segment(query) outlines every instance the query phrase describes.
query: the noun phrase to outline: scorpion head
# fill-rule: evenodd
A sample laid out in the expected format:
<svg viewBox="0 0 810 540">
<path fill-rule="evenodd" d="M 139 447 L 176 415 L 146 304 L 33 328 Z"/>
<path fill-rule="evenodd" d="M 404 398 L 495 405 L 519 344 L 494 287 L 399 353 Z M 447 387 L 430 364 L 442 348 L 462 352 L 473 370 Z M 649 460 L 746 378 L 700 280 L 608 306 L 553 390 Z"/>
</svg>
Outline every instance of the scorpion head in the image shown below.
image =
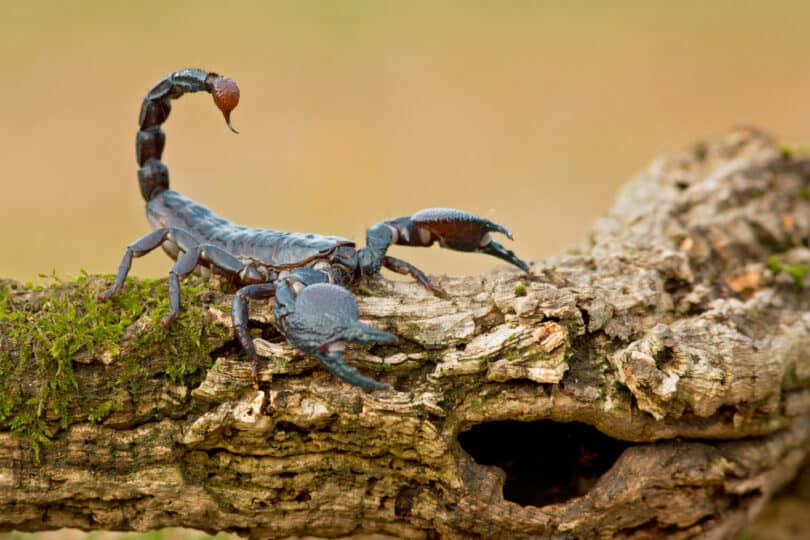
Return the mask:
<svg viewBox="0 0 810 540">
<path fill-rule="evenodd" d="M 215 105 L 221 110 L 228 126 L 234 133 L 239 133 L 232 125 L 230 119 L 230 113 L 237 105 L 239 101 L 240 93 L 238 86 L 232 79 L 220 76 L 214 73 L 210 73 L 206 82 L 210 87 Z"/>
</svg>

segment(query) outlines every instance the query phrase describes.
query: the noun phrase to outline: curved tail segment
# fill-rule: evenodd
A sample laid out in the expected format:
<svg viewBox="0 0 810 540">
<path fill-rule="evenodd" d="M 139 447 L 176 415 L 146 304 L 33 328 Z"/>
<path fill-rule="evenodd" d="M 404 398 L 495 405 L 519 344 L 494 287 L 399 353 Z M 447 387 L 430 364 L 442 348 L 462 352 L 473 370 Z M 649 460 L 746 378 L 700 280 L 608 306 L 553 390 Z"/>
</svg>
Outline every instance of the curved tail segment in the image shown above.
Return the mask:
<svg viewBox="0 0 810 540">
<path fill-rule="evenodd" d="M 145 200 L 149 201 L 158 193 L 169 188 L 168 169 L 161 159 L 165 143 L 165 135 L 160 126 L 165 122 L 171 110 L 171 100 L 176 99 L 187 93 L 205 91 L 211 93 L 217 107 L 221 110 L 228 126 L 233 132 L 238 133 L 233 127 L 230 120 L 230 114 L 239 102 L 239 88 L 233 80 L 211 72 L 207 72 L 197 69 L 184 69 L 173 73 L 162 79 L 147 93 L 141 108 L 139 122 L 140 127 L 136 139 L 136 155 L 139 166 L 138 174 L 141 192 Z"/>
</svg>

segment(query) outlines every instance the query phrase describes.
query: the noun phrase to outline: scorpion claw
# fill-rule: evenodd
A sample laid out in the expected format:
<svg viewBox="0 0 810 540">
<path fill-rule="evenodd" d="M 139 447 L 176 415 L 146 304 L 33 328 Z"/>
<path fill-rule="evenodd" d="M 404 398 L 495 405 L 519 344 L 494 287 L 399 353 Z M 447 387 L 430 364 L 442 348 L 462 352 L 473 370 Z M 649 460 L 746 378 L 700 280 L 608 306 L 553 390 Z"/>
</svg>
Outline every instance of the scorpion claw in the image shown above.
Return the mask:
<svg viewBox="0 0 810 540">
<path fill-rule="evenodd" d="M 340 353 L 345 347 L 345 342 L 354 342 L 370 344 L 381 343 L 395 343 L 399 339 L 394 335 L 359 322 L 359 312 L 353 296 L 345 288 L 332 284 L 320 283 L 308 286 L 301 290 L 292 307 L 283 319 L 284 332 L 288 342 L 295 348 L 316 357 L 328 370 L 345 381 L 369 391 L 385 388 L 388 386 L 362 375 L 354 368 L 345 363 Z"/>
<path fill-rule="evenodd" d="M 342 356 L 338 351 L 327 353 L 315 353 L 313 354 L 320 362 L 325 367 L 331 372 L 345 381 L 353 385 L 358 386 L 367 391 L 381 390 L 390 388 L 390 384 L 382 383 L 361 374 L 354 368 L 345 363 Z"/>
<path fill-rule="evenodd" d="M 429 232 L 430 242 L 434 237 L 443 247 L 460 251 L 472 251 L 484 253 L 497 257 L 519 268 L 525 272 L 529 271 L 528 264 L 502 245 L 493 239 L 491 233 L 495 232 L 503 234 L 509 239 L 513 239 L 511 232 L 504 226 L 492 221 L 464 211 L 444 208 L 432 208 L 417 212 L 409 219 L 420 229 Z"/>
<path fill-rule="evenodd" d="M 358 321 L 354 325 L 349 327 L 341 333 L 341 338 L 346 341 L 370 344 L 381 343 L 394 343 L 398 342 L 397 336 L 364 324 Z"/>
<path fill-rule="evenodd" d="M 430 231 L 440 243 L 444 247 L 461 251 L 474 251 L 489 241 L 489 232 L 499 232 L 512 239 L 511 233 L 506 227 L 487 219 L 460 210 L 445 208 L 432 208 L 419 211 L 412 215 L 410 219 L 418 227 Z"/>
<path fill-rule="evenodd" d="M 443 290 L 432 285 L 423 272 L 406 262 L 386 255 L 387 248 L 393 244 L 421 247 L 428 247 L 438 242 L 442 247 L 458 251 L 483 253 L 497 257 L 519 268 L 525 272 L 529 272 L 529 266 L 513 252 L 494 240 L 492 233 L 500 233 L 512 239 L 512 234 L 506 227 L 485 218 L 459 210 L 447 208 L 431 208 L 419 211 L 412 215 L 383 221 L 368 229 L 366 237 L 367 246 L 360 251 L 360 265 L 364 275 L 371 275 L 378 272 L 381 266 L 401 274 L 409 274 L 436 295 L 442 297 L 447 296 Z"/>
</svg>

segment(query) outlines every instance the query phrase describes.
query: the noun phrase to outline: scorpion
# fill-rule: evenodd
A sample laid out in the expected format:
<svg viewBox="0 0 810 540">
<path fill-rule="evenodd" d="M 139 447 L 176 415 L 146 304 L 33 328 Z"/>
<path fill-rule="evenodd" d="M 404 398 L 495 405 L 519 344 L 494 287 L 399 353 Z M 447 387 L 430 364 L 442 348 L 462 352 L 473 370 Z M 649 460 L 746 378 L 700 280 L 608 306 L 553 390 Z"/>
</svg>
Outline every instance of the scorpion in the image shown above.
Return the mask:
<svg viewBox="0 0 810 540">
<path fill-rule="evenodd" d="M 231 316 L 235 333 L 251 364 L 252 385 L 258 385 L 258 355 L 248 328 L 248 301 L 274 298 L 274 316 L 277 327 L 291 347 L 318 360 L 325 368 L 338 377 L 369 392 L 390 387 L 364 375 L 344 361 L 345 343 L 386 344 L 397 343 L 397 336 L 362 323 L 354 297 L 348 290 L 366 276 L 377 276 L 384 267 L 396 273 L 409 275 L 433 294 L 446 299 L 448 293 L 432 283 L 422 271 L 407 262 L 385 254 L 392 244 L 425 247 L 437 242 L 446 249 L 491 254 L 527 272 L 529 265 L 491 237 L 494 231 L 513 239 L 510 231 L 502 225 L 464 211 L 445 208 L 424 209 L 410 216 L 381 221 L 367 229 L 366 246 L 359 248 L 350 239 L 306 233 L 293 233 L 237 225 L 217 215 L 206 207 L 169 188 L 168 168 L 161 160 L 166 138 L 161 126 L 170 115 L 171 101 L 191 92 L 209 92 L 231 130 L 238 134 L 229 117 L 239 101 L 240 90 L 232 79 L 198 69 L 181 69 L 163 78 L 146 94 L 140 112 L 136 143 L 140 191 L 146 203 L 147 219 L 154 230 L 131 243 L 126 249 L 112 286 L 98 295 L 98 301 L 106 301 L 122 289 L 134 257 L 142 256 L 160 246 L 175 260 L 168 277 L 169 312 L 159 323 L 164 328 L 180 316 L 180 279 L 195 271 L 222 273 L 239 287 L 233 298 Z"/>
</svg>

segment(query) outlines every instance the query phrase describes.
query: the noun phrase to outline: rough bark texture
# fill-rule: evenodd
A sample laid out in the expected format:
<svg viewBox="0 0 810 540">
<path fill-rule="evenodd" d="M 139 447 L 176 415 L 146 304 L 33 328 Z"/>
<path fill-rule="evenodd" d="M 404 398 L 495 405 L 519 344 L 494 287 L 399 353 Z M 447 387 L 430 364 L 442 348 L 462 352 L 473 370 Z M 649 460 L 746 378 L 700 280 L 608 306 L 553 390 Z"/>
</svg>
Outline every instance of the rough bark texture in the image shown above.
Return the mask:
<svg viewBox="0 0 810 540">
<path fill-rule="evenodd" d="M 156 314 L 113 302 L 102 315 L 133 309 L 139 316 L 122 320 L 120 342 L 68 348 L 69 362 L 55 371 L 41 353 L 35 368 L 6 372 L 2 392 L 16 397 L 0 413 L 0 529 L 148 529 L 181 526 L 260 537 L 381 533 L 400 538 L 532 538 L 548 536 L 571 538 L 727 537 L 749 522 L 773 493 L 792 479 L 810 454 L 810 292 L 804 278 L 810 261 L 810 160 L 788 154 L 759 130 L 739 129 L 651 166 L 626 186 L 609 215 L 597 222 L 588 244 L 578 251 L 533 264 L 531 276 L 504 269 L 484 276 L 438 279 L 451 298 L 438 300 L 413 283 L 381 281 L 365 285 L 358 300 L 364 320 L 401 336 L 400 345 L 349 351 L 352 362 L 395 388 L 369 394 L 338 381 L 313 361 L 291 351 L 272 327 L 270 306 L 251 305 L 264 363 L 258 391 L 249 385 L 249 370 L 229 328 L 226 293 L 186 293 L 188 328 L 194 328 L 197 364 L 188 364 L 186 349 L 154 338 Z M 32 337 L 9 338 L 15 313 L 35 326 L 53 304 L 50 294 L 72 294 L 77 284 L 58 284 L 37 292 L 5 283 L 3 354 L 18 367 L 31 355 L 20 350 Z M 83 278 L 79 294 L 92 298 L 109 280 Z M 83 325 L 93 324 L 89 306 L 78 311 Z M 57 384 L 71 369 L 75 384 Z M 538 212 L 554 196 L 547 193 L 538 202 Z M 136 281 L 129 287 L 164 288 Z"/>
</svg>

